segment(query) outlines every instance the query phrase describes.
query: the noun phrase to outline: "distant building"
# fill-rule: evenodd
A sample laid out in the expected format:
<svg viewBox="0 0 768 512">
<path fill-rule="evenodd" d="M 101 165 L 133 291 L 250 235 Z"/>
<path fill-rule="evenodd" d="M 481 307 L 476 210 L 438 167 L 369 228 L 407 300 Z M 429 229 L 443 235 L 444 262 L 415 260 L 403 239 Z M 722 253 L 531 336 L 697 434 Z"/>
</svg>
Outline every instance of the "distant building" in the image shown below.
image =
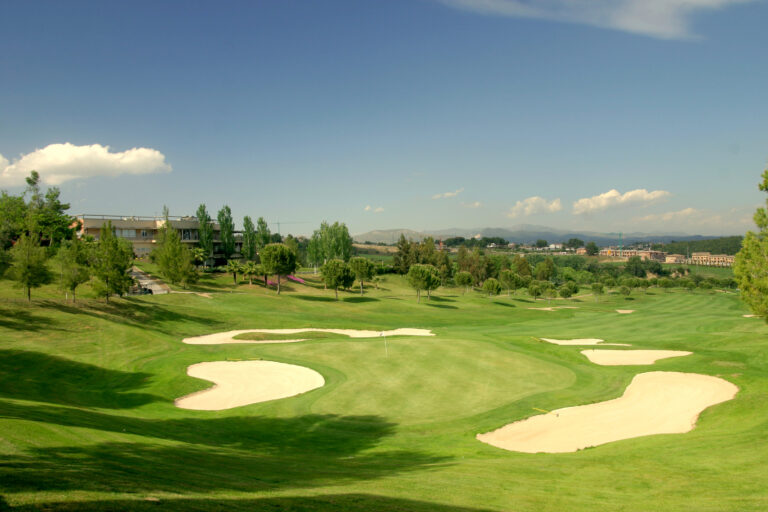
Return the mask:
<svg viewBox="0 0 768 512">
<path fill-rule="evenodd" d="M 558 250 L 558 251 L 563 249 L 563 244 L 561 243 L 553 243 L 549 245 L 549 250 Z"/>
<path fill-rule="evenodd" d="M 695 265 L 726 267 L 731 267 L 734 262 L 735 256 L 721 254 L 717 255 L 713 255 L 708 252 L 693 252 L 691 256 L 689 263 Z"/>
<path fill-rule="evenodd" d="M 99 238 L 102 225 L 110 221 L 116 236 L 128 240 L 133 246 L 134 253 L 139 257 L 147 256 L 157 245 L 159 234 L 166 220 L 160 217 L 99 215 L 83 214 L 76 217 L 80 225 L 80 229 L 77 234 L 79 237 L 92 236 L 95 240 Z M 199 241 L 199 223 L 196 217 L 191 216 L 183 217 L 169 217 L 169 222 L 179 233 L 182 243 L 192 246 Z M 212 221 L 214 245 L 214 257 L 223 257 L 221 251 L 220 228 L 218 223 Z M 239 253 L 242 245 L 242 240 L 236 235 L 235 253 Z"/>
<path fill-rule="evenodd" d="M 621 249 L 614 247 L 601 249 L 599 254 L 602 256 L 628 258 L 637 256 L 644 260 L 664 262 L 667 254 L 661 251 L 630 249 Z"/>
<path fill-rule="evenodd" d="M 576 252 L 577 255 L 587 255 L 587 249 L 583 247 L 579 247 L 581 248 L 577 248 L 575 252 Z"/>
<path fill-rule="evenodd" d="M 672 264 L 676 264 L 685 263 L 686 259 L 685 255 L 677 254 L 667 254 L 665 258 L 665 263 Z"/>
</svg>

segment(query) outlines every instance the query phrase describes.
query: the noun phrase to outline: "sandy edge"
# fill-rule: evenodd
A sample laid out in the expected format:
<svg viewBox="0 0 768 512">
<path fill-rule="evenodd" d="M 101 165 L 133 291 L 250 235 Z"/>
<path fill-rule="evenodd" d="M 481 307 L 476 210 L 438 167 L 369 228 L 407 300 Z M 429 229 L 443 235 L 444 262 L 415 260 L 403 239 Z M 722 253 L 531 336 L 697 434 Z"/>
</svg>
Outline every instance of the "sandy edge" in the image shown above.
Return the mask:
<svg viewBox="0 0 768 512">
<path fill-rule="evenodd" d="M 692 352 L 686 351 L 662 350 L 608 350 L 590 349 L 581 351 L 591 362 L 599 365 L 610 366 L 633 365 L 648 365 L 653 364 L 658 360 L 668 358 L 687 356 L 692 354 Z"/>
<path fill-rule="evenodd" d="M 620 314 L 630 314 L 635 312 L 635 310 L 629 310 L 617 309 L 616 312 Z"/>
<path fill-rule="evenodd" d="M 215 383 L 211 387 L 186 395 L 175 400 L 174 404 L 180 408 L 194 410 L 223 410 L 297 395 L 323 386 L 325 382 L 321 374 L 309 368 L 271 361 L 216 361 L 193 364 L 186 369 L 188 376 Z"/>
<path fill-rule="evenodd" d="M 403 328 L 385 331 L 342 329 L 301 328 L 297 329 L 255 329 L 235 330 L 188 338 L 184 338 L 182 342 L 186 344 L 217 344 L 240 343 L 289 343 L 302 341 L 306 339 L 276 340 L 240 340 L 233 338 L 239 334 L 251 333 L 278 334 L 294 334 L 308 332 L 322 332 L 343 335 L 353 338 L 370 338 L 384 336 L 435 336 L 429 329 Z"/>
<path fill-rule="evenodd" d="M 562 340 L 558 339 L 544 338 L 537 338 L 549 343 L 566 346 L 591 345 L 614 346 L 632 346 L 628 344 L 612 343 L 605 343 L 604 340 L 595 338 L 579 339 Z"/>
<path fill-rule="evenodd" d="M 732 399 L 738 393 L 738 387 L 723 379 L 707 375 L 672 372 L 649 372 L 636 375 L 621 397 L 599 403 L 558 409 L 547 414 L 534 416 L 476 436 L 480 441 L 502 449 L 528 453 L 565 453 L 620 440 L 658 434 L 686 433 L 693 429 L 701 412 L 709 407 Z"/>
</svg>

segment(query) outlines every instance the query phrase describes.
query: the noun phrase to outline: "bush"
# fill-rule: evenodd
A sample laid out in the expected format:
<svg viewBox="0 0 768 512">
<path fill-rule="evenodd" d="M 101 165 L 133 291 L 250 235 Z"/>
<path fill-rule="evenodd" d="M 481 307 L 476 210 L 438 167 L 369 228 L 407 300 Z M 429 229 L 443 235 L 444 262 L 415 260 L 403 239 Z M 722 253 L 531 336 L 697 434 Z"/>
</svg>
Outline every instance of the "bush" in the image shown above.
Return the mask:
<svg viewBox="0 0 768 512">
<path fill-rule="evenodd" d="M 483 286 L 483 290 L 489 294 L 489 296 L 494 295 L 498 295 L 501 290 L 501 285 L 497 279 L 493 278 L 489 278 L 484 282 Z"/>
</svg>

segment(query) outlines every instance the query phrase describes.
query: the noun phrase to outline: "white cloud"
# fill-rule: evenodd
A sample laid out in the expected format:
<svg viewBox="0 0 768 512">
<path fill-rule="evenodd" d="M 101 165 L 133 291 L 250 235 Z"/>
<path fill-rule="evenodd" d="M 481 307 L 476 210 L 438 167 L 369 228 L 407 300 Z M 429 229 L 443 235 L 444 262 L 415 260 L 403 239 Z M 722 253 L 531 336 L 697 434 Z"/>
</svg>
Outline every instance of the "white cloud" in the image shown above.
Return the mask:
<svg viewBox="0 0 768 512">
<path fill-rule="evenodd" d="M 374 213 L 380 213 L 384 211 L 384 208 L 382 207 L 377 207 L 374 211 Z"/>
<path fill-rule="evenodd" d="M 564 22 L 583 24 L 612 29 L 664 39 L 684 39 L 694 37 L 690 28 L 691 20 L 698 12 L 715 10 L 757 0 L 437 0 L 446 5 L 486 14 L 543 19 Z"/>
<path fill-rule="evenodd" d="M 455 197 L 465 190 L 463 189 L 465 188 L 461 188 L 457 190 L 452 192 L 447 192 L 439 194 L 432 195 L 432 199 L 436 199 L 449 198 Z"/>
<path fill-rule="evenodd" d="M 116 176 L 124 174 L 143 174 L 171 172 L 172 167 L 165 162 L 165 156 L 157 150 L 146 148 L 135 148 L 120 152 L 110 152 L 110 147 L 97 144 L 78 146 L 68 143 L 61 144 L 56 143 L 23 155 L 11 163 L 0 154 L 0 186 L 14 186 L 23 185 L 30 172 L 35 169 L 40 175 L 42 182 L 51 185 L 58 185 L 67 181 L 98 176 Z"/>
<path fill-rule="evenodd" d="M 365 206 L 364 211 L 370 211 L 372 209 L 370 205 L 366 205 L 368 206 Z"/>
<path fill-rule="evenodd" d="M 506 215 L 510 218 L 515 218 L 521 216 L 519 215 L 527 216 L 538 213 L 553 213 L 561 210 L 562 208 L 561 202 L 559 198 L 550 201 L 538 196 L 533 196 L 517 202 Z"/>
<path fill-rule="evenodd" d="M 363 210 L 367 212 L 380 213 L 384 211 L 384 209 L 383 207 L 379 207 L 373 208 L 372 206 L 368 205 Z"/>
<path fill-rule="evenodd" d="M 462 206 L 466 208 L 476 209 L 481 207 L 482 203 L 478 201 L 473 201 L 475 202 L 462 202 L 461 205 Z"/>
<path fill-rule="evenodd" d="M 636 220 L 642 222 L 667 222 L 690 218 L 694 216 L 698 216 L 704 213 L 699 210 L 690 207 L 679 211 L 668 212 L 659 214 L 652 214 L 637 218 Z"/>
<path fill-rule="evenodd" d="M 650 192 L 645 189 L 636 189 L 622 194 L 613 188 L 612 190 L 589 198 L 581 198 L 573 203 L 573 214 L 579 214 L 590 213 L 618 206 L 641 203 L 648 204 L 655 202 L 670 195 L 669 191 L 658 190 Z"/>
</svg>

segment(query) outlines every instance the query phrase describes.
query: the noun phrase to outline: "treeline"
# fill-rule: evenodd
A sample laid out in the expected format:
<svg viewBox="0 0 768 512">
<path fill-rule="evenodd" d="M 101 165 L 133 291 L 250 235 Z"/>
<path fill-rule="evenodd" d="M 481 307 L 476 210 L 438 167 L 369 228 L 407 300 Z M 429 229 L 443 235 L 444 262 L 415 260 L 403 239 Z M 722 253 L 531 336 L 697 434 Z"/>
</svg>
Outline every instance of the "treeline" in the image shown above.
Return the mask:
<svg viewBox="0 0 768 512">
<path fill-rule="evenodd" d="M 71 205 L 60 202 L 60 190 L 56 187 L 51 187 L 43 194 L 40 188 L 40 175 L 34 170 L 26 180 L 27 186 L 25 192 L 17 197 L 4 191 L 0 195 L 0 276 L 7 272 L 23 291 L 30 302 L 32 290 L 53 281 L 57 277 L 62 290 L 75 301 L 78 286 L 89 282 L 96 293 L 107 300 L 112 294 L 125 295 L 134 283 L 129 273 L 133 258 L 133 251 L 130 243 L 115 236 L 110 223 L 102 227 L 99 239 L 80 240 L 75 235 L 78 226 L 74 218 L 66 213 Z"/>
<path fill-rule="evenodd" d="M 445 239 L 442 243 L 446 246 L 452 248 L 463 246 L 469 248 L 485 248 L 492 244 L 505 247 L 509 244 L 505 238 L 497 237 L 466 238 L 459 236 Z"/>
<path fill-rule="evenodd" d="M 719 254 L 734 255 L 741 249 L 743 236 L 730 236 L 713 239 L 689 241 L 685 242 L 672 242 L 664 244 L 656 244 L 652 245 L 652 249 L 667 252 L 673 254 L 681 254 L 686 255 L 695 252 L 709 252 L 713 254 Z"/>
</svg>

